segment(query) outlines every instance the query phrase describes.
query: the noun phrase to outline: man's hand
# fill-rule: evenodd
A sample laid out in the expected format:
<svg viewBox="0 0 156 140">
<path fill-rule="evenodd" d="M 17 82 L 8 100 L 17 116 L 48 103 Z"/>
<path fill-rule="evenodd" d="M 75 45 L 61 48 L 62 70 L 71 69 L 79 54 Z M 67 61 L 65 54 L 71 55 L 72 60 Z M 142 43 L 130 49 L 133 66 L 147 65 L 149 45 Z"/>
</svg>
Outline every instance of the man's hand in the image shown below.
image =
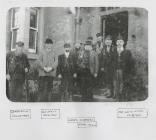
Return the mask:
<svg viewBox="0 0 156 140">
<path fill-rule="evenodd" d="M 97 73 L 95 73 L 94 75 L 95 79 L 97 77 Z"/>
<path fill-rule="evenodd" d="M 47 67 L 48 72 L 52 71 L 53 68 L 51 67 Z"/>
<path fill-rule="evenodd" d="M 101 68 L 101 71 L 104 71 L 104 68 Z"/>
<path fill-rule="evenodd" d="M 25 68 L 25 73 L 28 73 L 28 68 Z"/>
<path fill-rule="evenodd" d="M 61 79 L 62 77 L 61 73 L 60 75 L 59 73 L 58 78 Z"/>
<path fill-rule="evenodd" d="M 53 68 L 51 67 L 44 67 L 44 71 L 47 72 L 49 72 L 53 70 Z"/>
<path fill-rule="evenodd" d="M 74 78 L 77 78 L 77 74 L 75 72 L 73 75 Z"/>
<path fill-rule="evenodd" d="M 10 75 L 8 73 L 6 76 L 7 81 L 8 80 L 10 80 Z"/>
<path fill-rule="evenodd" d="M 46 67 L 44 67 L 44 71 L 47 72 L 48 72 L 48 68 Z"/>
</svg>

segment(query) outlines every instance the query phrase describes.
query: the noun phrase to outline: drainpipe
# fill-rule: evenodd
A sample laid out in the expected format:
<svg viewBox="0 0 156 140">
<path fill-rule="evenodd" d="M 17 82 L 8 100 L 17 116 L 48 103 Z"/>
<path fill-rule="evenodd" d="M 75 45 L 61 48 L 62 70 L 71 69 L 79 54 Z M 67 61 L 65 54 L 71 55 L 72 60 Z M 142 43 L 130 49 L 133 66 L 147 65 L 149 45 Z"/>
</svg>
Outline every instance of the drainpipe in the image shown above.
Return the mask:
<svg viewBox="0 0 156 140">
<path fill-rule="evenodd" d="M 76 11 L 75 24 L 75 41 L 76 43 L 79 39 L 80 23 L 80 7 L 76 7 Z"/>
</svg>

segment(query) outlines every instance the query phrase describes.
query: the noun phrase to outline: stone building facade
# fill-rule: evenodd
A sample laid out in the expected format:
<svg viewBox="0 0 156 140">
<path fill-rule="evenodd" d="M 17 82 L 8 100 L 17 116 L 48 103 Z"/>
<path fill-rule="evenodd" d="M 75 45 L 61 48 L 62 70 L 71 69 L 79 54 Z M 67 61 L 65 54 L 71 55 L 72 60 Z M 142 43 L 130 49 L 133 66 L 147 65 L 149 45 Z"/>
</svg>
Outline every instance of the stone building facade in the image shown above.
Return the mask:
<svg viewBox="0 0 156 140">
<path fill-rule="evenodd" d="M 78 7 L 74 8 L 66 7 L 36 7 L 31 8 L 25 7 L 27 8 L 13 8 L 8 11 L 7 20 L 7 24 L 6 33 L 7 37 L 6 44 L 7 52 L 14 49 L 14 43 L 18 40 L 24 41 L 25 45 L 25 50 L 32 64 L 33 64 L 42 50 L 44 46 L 44 42 L 47 37 L 52 39 L 54 42 L 54 46 L 55 50 L 58 55 L 62 53 L 63 49 L 63 45 L 65 42 L 69 42 L 73 45 L 76 41 L 80 41 L 85 42 L 88 36 L 92 36 L 95 41 L 96 39 L 96 33 L 102 32 L 103 36 L 110 34 L 114 35 L 114 39 L 119 32 L 124 35 L 127 41 L 127 48 L 132 51 L 133 55 L 136 60 L 136 66 L 137 72 L 142 78 L 145 86 L 147 87 L 148 83 L 148 13 L 145 9 L 139 8 L 134 8 L 104 7 Z M 17 27 L 13 25 L 17 23 Z"/>
</svg>

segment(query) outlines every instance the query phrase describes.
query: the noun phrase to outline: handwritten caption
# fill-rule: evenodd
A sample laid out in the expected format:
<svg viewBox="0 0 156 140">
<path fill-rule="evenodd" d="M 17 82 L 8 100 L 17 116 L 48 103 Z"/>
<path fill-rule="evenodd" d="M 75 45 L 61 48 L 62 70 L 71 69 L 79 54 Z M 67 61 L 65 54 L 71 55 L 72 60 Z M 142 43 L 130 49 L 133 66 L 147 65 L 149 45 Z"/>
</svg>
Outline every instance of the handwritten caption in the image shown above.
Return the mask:
<svg viewBox="0 0 156 140">
<path fill-rule="evenodd" d="M 41 109 L 41 119 L 60 119 L 60 109 Z"/>
<path fill-rule="evenodd" d="M 88 128 L 97 127 L 97 120 L 96 122 L 95 117 L 69 117 L 71 118 L 67 118 L 67 123 L 76 124 L 77 127 L 80 128 Z"/>
<path fill-rule="evenodd" d="M 117 111 L 117 118 L 147 118 L 148 117 L 148 113 L 147 109 L 143 108 L 119 108 Z"/>
<path fill-rule="evenodd" d="M 31 110 L 29 109 L 18 109 L 14 110 L 10 110 L 10 120 L 17 120 L 20 119 L 18 120 L 23 119 L 31 119 Z"/>
</svg>

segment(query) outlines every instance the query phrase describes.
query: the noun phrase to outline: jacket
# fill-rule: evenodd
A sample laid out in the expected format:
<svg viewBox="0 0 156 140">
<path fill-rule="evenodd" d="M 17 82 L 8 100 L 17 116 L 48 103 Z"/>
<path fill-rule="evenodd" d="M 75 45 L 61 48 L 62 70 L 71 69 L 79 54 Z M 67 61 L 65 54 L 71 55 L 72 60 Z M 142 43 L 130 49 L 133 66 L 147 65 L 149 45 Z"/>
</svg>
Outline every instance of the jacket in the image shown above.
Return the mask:
<svg viewBox="0 0 156 140">
<path fill-rule="evenodd" d="M 72 74 L 71 75 L 75 73 L 76 72 L 75 65 L 76 67 L 75 62 L 74 56 L 70 51 L 68 58 L 64 55 L 66 54 L 63 54 L 59 55 L 58 60 L 57 75 L 61 74 L 63 76 L 68 73 L 68 74 Z"/>
<path fill-rule="evenodd" d="M 90 63 L 89 61 L 90 65 L 90 70 L 91 74 L 93 74 L 98 73 L 99 69 L 99 60 L 98 53 L 96 51 L 92 50 L 90 53 Z"/>
<path fill-rule="evenodd" d="M 107 73 L 113 74 L 112 73 L 114 70 L 114 52 L 112 48 L 113 47 L 112 45 L 109 53 L 106 49 L 106 46 L 105 46 L 102 51 L 99 57 L 100 65 L 100 69 L 103 68 L 105 69 L 103 70 Z"/>
<path fill-rule="evenodd" d="M 79 57 L 78 59 L 78 63 L 79 69 L 83 70 L 84 69 L 88 69 L 92 75 L 93 74 L 98 73 L 99 67 L 99 61 L 97 52 L 92 50 L 93 51 L 89 51 L 84 50 L 84 51 L 80 53 L 82 53 L 82 57 Z"/>
<path fill-rule="evenodd" d="M 28 59 L 26 54 L 22 53 L 21 55 L 16 55 L 15 52 L 10 52 L 7 54 L 6 61 L 6 73 L 10 75 L 11 79 L 23 79 L 24 81 L 25 77 L 25 68 L 28 68 L 28 70 L 30 66 L 29 63 Z"/>
<path fill-rule="evenodd" d="M 56 53 L 52 51 L 48 52 L 45 50 L 42 51 L 44 52 L 41 52 L 38 59 L 39 69 L 39 76 L 50 76 L 55 77 L 56 75 L 56 70 L 58 63 L 58 57 L 54 54 Z M 52 71 L 48 72 L 46 72 L 44 71 L 44 67 L 52 67 Z"/>
<path fill-rule="evenodd" d="M 135 68 L 134 65 L 135 63 L 133 57 L 132 59 L 132 55 L 130 51 L 125 49 L 123 49 L 125 50 L 121 52 L 120 57 L 117 52 L 116 50 L 115 53 L 114 58 L 115 64 L 114 62 L 115 70 L 120 69 L 123 71 L 123 80 L 125 80 L 132 76 L 135 72 Z"/>
</svg>

